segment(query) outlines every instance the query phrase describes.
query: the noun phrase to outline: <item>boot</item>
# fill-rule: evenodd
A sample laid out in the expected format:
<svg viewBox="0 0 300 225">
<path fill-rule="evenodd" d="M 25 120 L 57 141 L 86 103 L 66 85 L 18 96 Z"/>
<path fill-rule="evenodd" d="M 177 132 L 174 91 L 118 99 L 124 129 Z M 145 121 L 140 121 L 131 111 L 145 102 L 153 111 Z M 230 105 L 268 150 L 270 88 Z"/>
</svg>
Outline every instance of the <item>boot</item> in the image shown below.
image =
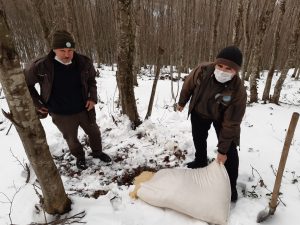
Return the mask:
<svg viewBox="0 0 300 225">
<path fill-rule="evenodd" d="M 86 163 L 84 157 L 83 159 L 81 158 L 77 158 L 76 161 L 76 165 L 78 169 L 83 170 L 87 169 Z"/>
<path fill-rule="evenodd" d="M 112 161 L 112 160 L 109 155 L 105 154 L 107 153 L 99 152 L 101 153 L 92 154 L 93 158 L 97 158 L 104 162 L 108 163 Z"/>
<path fill-rule="evenodd" d="M 232 189 L 231 197 L 231 201 L 232 203 L 236 203 L 238 198 L 238 194 L 236 188 L 233 190 Z"/>
<path fill-rule="evenodd" d="M 202 165 L 204 164 L 196 160 L 193 161 L 188 163 L 187 162 L 187 167 L 193 169 L 202 168 L 206 166 L 207 165 Z"/>
</svg>

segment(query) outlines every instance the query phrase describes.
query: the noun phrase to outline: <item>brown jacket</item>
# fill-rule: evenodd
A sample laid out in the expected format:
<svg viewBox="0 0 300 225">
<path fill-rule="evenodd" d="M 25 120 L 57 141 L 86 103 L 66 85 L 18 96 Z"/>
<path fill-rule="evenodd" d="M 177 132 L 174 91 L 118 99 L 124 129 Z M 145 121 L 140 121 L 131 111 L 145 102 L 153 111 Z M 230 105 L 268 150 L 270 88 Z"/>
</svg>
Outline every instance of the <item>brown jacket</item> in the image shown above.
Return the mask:
<svg viewBox="0 0 300 225">
<path fill-rule="evenodd" d="M 200 116 L 218 122 L 221 126 L 221 130 L 218 139 L 218 152 L 226 154 L 232 142 L 232 141 L 239 146 L 240 129 L 240 125 L 245 112 L 246 106 L 247 96 L 245 88 L 242 83 L 240 78 L 236 76 L 230 81 L 223 84 L 216 81 L 213 75 L 215 63 L 204 63 L 195 68 L 186 78 L 181 91 L 178 104 L 183 108 L 190 99 L 189 109 L 189 113 L 194 112 Z"/>
<path fill-rule="evenodd" d="M 25 79 L 27 84 L 35 105 L 39 108 L 46 105 L 50 97 L 53 82 L 54 74 L 54 67 L 53 62 L 55 54 L 52 50 L 48 55 L 43 57 L 36 60 L 24 71 L 25 75 Z M 78 67 L 81 75 L 82 93 L 84 101 L 86 101 L 89 99 L 97 103 L 97 89 L 95 77 L 96 77 L 96 72 L 93 65 L 91 60 L 87 57 L 80 54 L 74 53 L 73 62 L 78 63 Z M 34 86 L 38 82 L 40 86 L 40 95 L 37 91 Z"/>
</svg>

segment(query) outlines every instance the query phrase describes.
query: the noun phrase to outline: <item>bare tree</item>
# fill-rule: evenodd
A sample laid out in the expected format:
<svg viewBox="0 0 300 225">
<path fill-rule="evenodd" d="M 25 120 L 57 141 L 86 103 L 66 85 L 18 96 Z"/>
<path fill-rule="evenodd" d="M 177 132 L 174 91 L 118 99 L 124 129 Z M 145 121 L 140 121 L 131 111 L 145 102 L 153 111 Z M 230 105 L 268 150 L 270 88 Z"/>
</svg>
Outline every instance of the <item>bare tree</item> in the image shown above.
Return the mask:
<svg viewBox="0 0 300 225">
<path fill-rule="evenodd" d="M 244 30 L 243 28 L 244 43 L 243 54 L 243 58 L 244 64 L 242 68 L 241 75 L 242 81 L 246 80 L 245 79 L 245 75 L 246 71 L 248 72 L 247 68 L 248 68 L 250 43 L 249 25 L 249 21 L 250 5 L 252 0 L 246 0 L 246 3 L 243 16 L 243 24 Z"/>
<path fill-rule="evenodd" d="M 48 25 L 42 9 L 43 0 L 32 0 L 33 2 L 33 6 L 36 11 L 37 14 L 39 18 L 38 21 L 40 21 L 44 36 L 44 37 L 46 41 L 47 48 L 50 49 L 51 43 L 50 35 L 51 31 Z"/>
<path fill-rule="evenodd" d="M 157 49 L 160 45 L 165 51 L 161 58 L 161 65 L 174 65 L 179 72 L 195 66 L 201 61 L 212 60 L 216 50 L 221 48 L 230 43 L 237 45 L 243 50 L 244 61 L 241 73 L 242 80 L 248 80 L 251 73 L 251 101 L 256 101 L 257 97 L 256 82 L 261 71 L 268 69 L 273 64 L 275 69 L 279 70 L 284 67 L 288 52 L 286 45 L 289 39 L 290 30 L 297 19 L 296 12 L 300 5 L 300 1 L 285 1 L 285 14 L 280 18 L 269 19 L 275 0 L 191 0 L 187 1 L 177 0 L 133 0 L 134 15 L 129 15 L 131 20 L 134 39 L 133 81 L 137 84 L 136 75 L 141 66 L 156 64 Z M 117 27 L 117 1 L 95 0 L 2 0 L 16 45 L 16 49 L 21 61 L 25 63 L 40 55 L 45 54 L 49 49 L 51 35 L 54 30 L 61 29 L 66 29 L 73 33 L 76 41 L 76 48 L 79 52 L 89 55 L 95 62 L 112 65 L 118 61 L 117 54 L 117 38 L 119 34 Z M 280 27 L 280 40 L 278 40 L 277 57 L 273 57 L 273 40 L 276 27 Z M 263 99 L 269 96 L 265 92 Z"/>
<path fill-rule="evenodd" d="M 260 72 L 259 67 L 261 62 L 262 54 L 262 46 L 263 38 L 266 32 L 267 27 L 268 28 L 271 21 L 275 5 L 276 0 L 266 0 L 263 5 L 263 9 L 259 17 L 259 22 L 258 27 L 256 31 L 256 39 L 254 49 L 253 57 L 253 61 L 250 78 L 250 103 L 259 101 L 258 100 L 257 85 L 257 80 Z"/>
<path fill-rule="evenodd" d="M 240 35 L 241 31 L 240 30 L 243 17 L 243 0 L 239 0 L 238 3 L 238 7 L 236 13 L 234 26 L 233 33 L 232 43 L 237 46 L 239 45 Z"/>
<path fill-rule="evenodd" d="M 264 90 L 262 98 L 263 101 L 269 100 L 269 96 L 271 87 L 272 80 L 275 68 L 275 63 L 277 59 L 279 49 L 280 39 L 280 29 L 282 24 L 284 13 L 285 15 L 285 10 L 286 0 L 282 0 L 278 2 L 279 7 L 280 11 L 279 10 L 279 15 L 276 26 L 274 34 L 274 41 L 272 49 L 272 53 L 270 65 Z"/>
<path fill-rule="evenodd" d="M 164 52 L 164 50 L 160 47 L 158 47 L 157 61 L 156 66 L 156 70 L 155 77 L 153 83 L 151 94 L 148 107 L 147 113 L 145 119 L 147 119 L 151 116 L 153 104 L 155 95 L 156 89 L 157 84 L 160 72 L 161 64 L 161 57 Z"/>
<path fill-rule="evenodd" d="M 221 6 L 222 0 L 216 0 L 215 3 L 214 19 L 212 31 L 211 42 L 209 57 L 209 61 L 212 61 L 214 57 L 215 51 L 216 42 L 218 31 L 218 27 L 220 16 Z"/>
<path fill-rule="evenodd" d="M 141 39 L 140 41 L 141 35 L 141 4 L 140 0 L 134 0 L 134 8 L 135 14 L 134 18 L 135 26 L 135 43 L 134 41 L 135 49 L 134 57 L 133 74 L 133 84 L 136 86 L 138 86 L 137 78 L 137 74 L 139 73 L 141 65 L 140 60 L 140 45 Z"/>
<path fill-rule="evenodd" d="M 271 98 L 271 102 L 277 104 L 279 104 L 279 100 L 281 91 L 282 90 L 282 86 L 287 76 L 287 74 L 290 68 L 295 65 L 297 56 L 297 44 L 299 39 L 300 31 L 300 11 L 299 9 L 297 16 L 297 20 L 294 26 L 294 28 L 292 32 L 288 46 L 288 56 L 284 67 L 279 78 L 276 83 L 273 94 Z"/>
<path fill-rule="evenodd" d="M 1 46 L 0 65 L 0 81 L 5 94 L 8 105 L 11 113 L 4 113 L 7 118 L 13 123 L 19 135 L 28 158 L 35 172 L 42 189 L 44 200 L 43 204 L 46 211 L 50 214 L 62 214 L 70 210 L 71 202 L 65 192 L 60 176 L 52 159 L 46 139 L 45 133 L 36 113 L 35 108 L 28 90 L 20 64 L 19 58 L 17 54 L 11 33 L 8 27 L 5 15 L 3 10 L 0 10 L 0 42 Z"/>
<path fill-rule="evenodd" d="M 300 71 L 300 67 L 299 69 L 298 67 L 297 72 L 295 76 L 295 80 L 299 80 Z"/>
<path fill-rule="evenodd" d="M 133 1 L 131 0 L 117 0 L 118 24 L 118 62 L 117 81 L 120 94 L 121 102 L 123 113 L 127 115 L 132 123 L 134 129 L 136 127 L 141 124 L 137 110 L 134 91 L 133 83 L 133 79 L 134 41 L 134 36 L 133 17 L 132 13 Z"/>
</svg>

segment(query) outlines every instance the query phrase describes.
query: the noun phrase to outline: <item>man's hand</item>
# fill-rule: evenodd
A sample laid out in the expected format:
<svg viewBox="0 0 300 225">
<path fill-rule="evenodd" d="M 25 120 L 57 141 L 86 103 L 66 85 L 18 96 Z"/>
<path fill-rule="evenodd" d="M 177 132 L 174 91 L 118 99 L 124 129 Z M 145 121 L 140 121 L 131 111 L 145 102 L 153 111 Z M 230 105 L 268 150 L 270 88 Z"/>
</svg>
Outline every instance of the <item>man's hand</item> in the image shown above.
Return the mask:
<svg viewBox="0 0 300 225">
<path fill-rule="evenodd" d="M 41 119 L 46 118 L 48 114 L 48 109 L 44 107 L 40 107 L 42 108 L 38 108 L 37 111 L 38 117 Z"/>
<path fill-rule="evenodd" d="M 227 159 L 227 156 L 223 154 L 219 153 L 217 155 L 217 159 L 216 159 L 219 164 L 223 164 L 224 165 Z"/>
<path fill-rule="evenodd" d="M 178 104 L 177 103 L 177 108 L 176 106 L 177 111 L 182 112 L 182 111 L 184 107 L 183 107 Z"/>
<path fill-rule="evenodd" d="M 94 107 L 96 103 L 95 102 L 91 100 L 87 100 L 85 107 L 86 107 L 87 111 L 89 111 L 94 108 Z"/>
</svg>

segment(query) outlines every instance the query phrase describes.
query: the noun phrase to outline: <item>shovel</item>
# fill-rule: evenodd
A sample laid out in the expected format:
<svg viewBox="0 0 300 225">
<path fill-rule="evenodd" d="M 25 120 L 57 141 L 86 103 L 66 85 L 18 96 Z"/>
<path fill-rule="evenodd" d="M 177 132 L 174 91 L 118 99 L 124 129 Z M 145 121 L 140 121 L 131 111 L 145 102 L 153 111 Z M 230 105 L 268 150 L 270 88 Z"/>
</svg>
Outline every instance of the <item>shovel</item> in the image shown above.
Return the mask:
<svg viewBox="0 0 300 225">
<path fill-rule="evenodd" d="M 299 113 L 294 112 L 291 119 L 287 133 L 284 144 L 277 173 L 275 182 L 272 194 L 272 197 L 268 207 L 258 213 L 257 218 L 257 223 L 259 223 L 266 220 L 270 215 L 274 215 L 276 208 L 278 204 L 277 201 L 279 193 L 282 178 L 287 158 L 292 139 L 293 139 L 294 133 L 299 117 Z"/>
</svg>

